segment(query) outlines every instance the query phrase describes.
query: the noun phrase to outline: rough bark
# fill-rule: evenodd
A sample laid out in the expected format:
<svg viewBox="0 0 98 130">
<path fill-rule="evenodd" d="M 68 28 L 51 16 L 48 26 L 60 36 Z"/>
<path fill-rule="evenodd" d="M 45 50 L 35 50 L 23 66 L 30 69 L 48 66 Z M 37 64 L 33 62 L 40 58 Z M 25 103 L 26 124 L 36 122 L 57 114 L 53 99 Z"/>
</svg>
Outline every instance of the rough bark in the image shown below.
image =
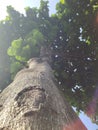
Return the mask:
<svg viewBox="0 0 98 130">
<path fill-rule="evenodd" d="M 0 95 L 0 130 L 87 130 L 68 103 L 67 102 L 64 97 L 62 93 L 58 90 L 56 81 L 53 75 L 51 67 L 49 66 L 47 62 L 42 62 L 38 59 L 33 59 L 29 61 L 29 68 L 26 68 L 20 71 L 16 76 L 14 80 Z"/>
</svg>

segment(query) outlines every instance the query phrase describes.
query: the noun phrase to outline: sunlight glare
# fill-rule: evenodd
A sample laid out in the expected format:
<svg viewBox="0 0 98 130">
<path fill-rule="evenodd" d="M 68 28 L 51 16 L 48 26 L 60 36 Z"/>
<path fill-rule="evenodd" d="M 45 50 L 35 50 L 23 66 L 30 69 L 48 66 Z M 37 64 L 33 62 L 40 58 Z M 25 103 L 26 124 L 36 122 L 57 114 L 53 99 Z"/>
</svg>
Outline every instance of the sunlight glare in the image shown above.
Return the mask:
<svg viewBox="0 0 98 130">
<path fill-rule="evenodd" d="M 6 7 L 10 5 L 16 9 L 18 11 L 22 13 L 24 13 L 24 9 L 26 6 L 26 0 L 19 0 L 21 1 L 17 0 L 12 1 L 14 0 L 4 0 L 6 1 L 2 0 L 0 2 L 0 20 L 4 19 L 7 15 L 6 8 Z"/>
</svg>

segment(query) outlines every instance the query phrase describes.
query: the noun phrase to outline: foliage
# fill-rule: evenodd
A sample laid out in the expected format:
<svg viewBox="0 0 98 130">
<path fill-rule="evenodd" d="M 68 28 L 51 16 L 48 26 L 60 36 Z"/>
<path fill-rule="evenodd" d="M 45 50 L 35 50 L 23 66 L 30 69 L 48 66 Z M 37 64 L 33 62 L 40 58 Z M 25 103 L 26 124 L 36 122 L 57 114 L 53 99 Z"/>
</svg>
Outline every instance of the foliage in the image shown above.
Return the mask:
<svg viewBox="0 0 98 130">
<path fill-rule="evenodd" d="M 97 86 L 95 85 L 97 84 L 98 70 L 97 68 L 98 64 L 97 52 L 98 40 L 97 35 L 98 37 L 98 21 L 96 21 L 97 17 L 98 17 L 97 12 L 98 14 L 98 1 L 96 0 L 91 0 L 93 1 L 87 0 L 75 0 L 73 1 L 69 0 L 65 0 L 62 4 L 62 2 L 58 3 L 56 7 L 57 9 L 56 17 L 58 17 L 59 21 L 58 25 L 59 29 L 55 42 L 53 44 L 56 57 L 54 55 L 54 65 L 53 65 L 55 70 L 58 75 L 57 77 L 63 87 L 63 89 L 68 95 L 69 100 L 73 106 L 77 106 L 78 111 L 79 110 L 85 110 L 95 91 Z"/>
<path fill-rule="evenodd" d="M 60 0 L 60 1 L 63 5 L 65 2 L 65 0 Z"/>
<path fill-rule="evenodd" d="M 11 74 L 14 75 L 19 71 L 23 63 L 26 63 L 30 58 L 39 56 L 40 51 L 40 47 L 39 43 L 42 44 L 44 40 L 43 36 L 38 30 L 34 30 L 27 35 L 26 36 L 24 40 L 21 38 L 20 38 L 16 40 L 12 41 L 11 45 L 8 49 L 8 55 L 12 57 L 11 59 L 12 61 L 11 70 Z M 14 63 L 13 61 L 14 58 Z M 14 77 L 13 75 L 12 77 Z"/>
</svg>

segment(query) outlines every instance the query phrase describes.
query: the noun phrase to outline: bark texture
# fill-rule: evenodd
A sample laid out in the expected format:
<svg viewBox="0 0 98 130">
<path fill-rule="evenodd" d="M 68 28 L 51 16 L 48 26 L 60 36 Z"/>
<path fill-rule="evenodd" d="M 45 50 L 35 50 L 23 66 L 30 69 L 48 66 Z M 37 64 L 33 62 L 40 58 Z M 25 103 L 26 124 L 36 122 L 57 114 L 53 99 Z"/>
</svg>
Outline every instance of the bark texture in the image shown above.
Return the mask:
<svg viewBox="0 0 98 130">
<path fill-rule="evenodd" d="M 53 75 L 51 67 L 49 66 L 47 62 L 41 62 L 40 59 L 31 59 L 29 62 L 29 68 L 26 68 L 20 71 L 16 76 L 14 80 L 0 95 L 0 130 L 87 130 L 86 128 L 67 102 L 61 92 L 58 90 L 56 81 Z"/>
</svg>

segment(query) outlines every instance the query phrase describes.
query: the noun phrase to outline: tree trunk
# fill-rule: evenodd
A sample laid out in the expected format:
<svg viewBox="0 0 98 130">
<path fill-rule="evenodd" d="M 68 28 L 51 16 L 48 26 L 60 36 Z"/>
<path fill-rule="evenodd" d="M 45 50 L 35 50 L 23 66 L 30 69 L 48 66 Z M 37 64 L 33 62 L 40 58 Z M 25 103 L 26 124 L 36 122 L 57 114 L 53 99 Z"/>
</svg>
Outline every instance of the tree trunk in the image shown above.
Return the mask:
<svg viewBox="0 0 98 130">
<path fill-rule="evenodd" d="M 65 99 L 62 93 L 58 90 L 56 81 L 53 75 L 51 67 L 49 66 L 47 62 L 41 62 L 40 59 L 33 59 L 29 61 L 29 68 L 26 68 L 20 71 L 16 76 L 14 80 L 0 95 L 0 130 L 87 130 L 85 126 L 82 123 Z"/>
</svg>

